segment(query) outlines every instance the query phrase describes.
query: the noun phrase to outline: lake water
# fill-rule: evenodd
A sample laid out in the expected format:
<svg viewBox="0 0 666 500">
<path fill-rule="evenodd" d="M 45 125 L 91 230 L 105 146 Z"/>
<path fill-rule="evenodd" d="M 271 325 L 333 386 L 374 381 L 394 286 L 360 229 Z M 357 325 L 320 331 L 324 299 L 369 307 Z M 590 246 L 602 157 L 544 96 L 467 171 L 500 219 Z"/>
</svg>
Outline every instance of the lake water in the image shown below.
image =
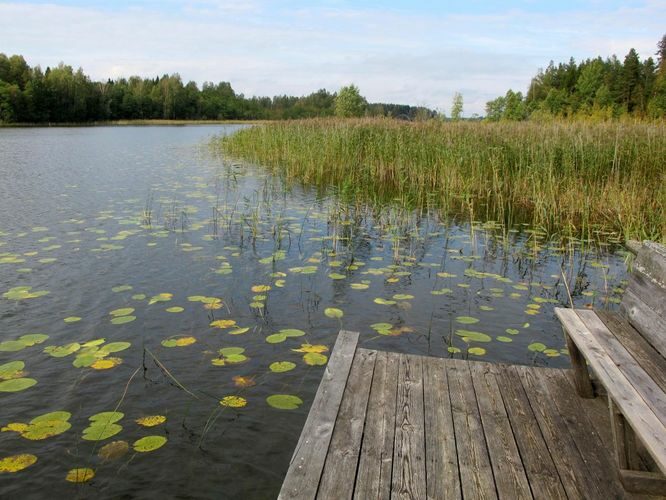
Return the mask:
<svg viewBox="0 0 666 500">
<path fill-rule="evenodd" d="M 564 246 L 527 227 L 504 228 L 490 221 L 471 221 L 386 207 L 353 205 L 299 185 L 288 186 L 262 169 L 212 155 L 207 143 L 216 135 L 233 133 L 239 126 L 0 129 L 0 426 L 0 498 L 80 497 L 117 498 L 275 498 L 339 328 L 361 331 L 362 346 L 408 353 L 558 367 L 570 364 L 552 307 L 569 303 L 563 272 L 576 306 L 617 307 L 626 279 L 625 253 L 606 246 L 573 244 Z M 17 472 L 2 472 L 2 460 L 19 455 L 30 465 Z M 69 470 L 90 467 L 95 477 L 83 483 L 66 481 Z M 85 478 L 82 470 L 69 479 Z"/>
</svg>

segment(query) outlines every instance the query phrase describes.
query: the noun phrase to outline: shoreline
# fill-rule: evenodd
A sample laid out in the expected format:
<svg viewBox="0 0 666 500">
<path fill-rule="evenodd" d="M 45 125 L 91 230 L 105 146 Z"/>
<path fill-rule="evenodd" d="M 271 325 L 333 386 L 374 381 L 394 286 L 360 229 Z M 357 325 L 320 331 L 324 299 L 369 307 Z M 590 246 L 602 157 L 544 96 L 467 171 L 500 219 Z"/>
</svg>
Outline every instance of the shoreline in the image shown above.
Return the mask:
<svg viewBox="0 0 666 500">
<path fill-rule="evenodd" d="M 0 128 L 48 128 L 89 127 L 133 126 L 177 126 L 200 125 L 239 125 L 246 124 L 250 125 L 266 123 L 270 120 L 174 120 L 152 119 L 137 119 L 135 120 L 120 120 L 104 121 L 82 122 L 67 122 L 29 123 L 4 123 L 0 122 Z"/>
</svg>

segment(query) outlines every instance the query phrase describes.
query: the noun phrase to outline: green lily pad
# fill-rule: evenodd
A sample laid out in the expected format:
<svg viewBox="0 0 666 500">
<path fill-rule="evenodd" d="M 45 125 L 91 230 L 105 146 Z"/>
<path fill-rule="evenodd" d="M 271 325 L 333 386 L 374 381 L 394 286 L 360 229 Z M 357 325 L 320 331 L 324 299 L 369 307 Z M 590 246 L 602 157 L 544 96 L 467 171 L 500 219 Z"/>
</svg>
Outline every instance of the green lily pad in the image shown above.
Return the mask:
<svg viewBox="0 0 666 500">
<path fill-rule="evenodd" d="M 0 392 L 19 392 L 29 388 L 37 384 L 37 380 L 30 378 L 14 378 L 16 379 L 11 379 L 0 382 Z"/>
<path fill-rule="evenodd" d="M 461 329 L 455 331 L 456 335 L 463 337 L 463 339 L 467 341 L 484 342 L 489 342 L 493 339 L 489 335 L 479 332 Z"/>
<path fill-rule="evenodd" d="M 245 349 L 241 347 L 226 347 L 228 348 L 223 348 L 219 350 L 219 353 L 224 356 L 238 355 L 244 353 Z"/>
<path fill-rule="evenodd" d="M 124 413 L 115 411 L 108 412 L 104 412 L 98 413 L 88 418 L 90 421 L 96 424 L 100 424 L 113 423 L 117 422 L 123 418 L 124 418 Z"/>
<path fill-rule="evenodd" d="M 61 346 L 48 346 L 44 348 L 44 352 L 49 354 L 54 357 L 64 357 L 69 355 L 80 350 L 82 346 L 78 343 L 71 343 Z"/>
<path fill-rule="evenodd" d="M 138 452 L 149 452 L 154 451 L 162 447 L 167 442 L 167 438 L 162 436 L 146 436 L 136 441 L 133 445 L 133 449 Z"/>
<path fill-rule="evenodd" d="M 265 338 L 266 342 L 273 344 L 284 342 L 286 340 L 287 336 L 282 333 L 277 333 L 269 335 Z"/>
<path fill-rule="evenodd" d="M 528 345 L 527 349 L 533 352 L 542 352 L 547 348 L 544 344 L 539 342 L 535 342 Z"/>
<path fill-rule="evenodd" d="M 306 364 L 313 366 L 318 365 L 325 365 L 328 359 L 326 355 L 319 353 L 313 353 L 312 352 L 304 354 L 303 358 Z"/>
<path fill-rule="evenodd" d="M 470 347 L 467 352 L 474 355 L 481 356 L 486 354 L 486 350 L 484 348 L 478 347 Z"/>
<path fill-rule="evenodd" d="M 50 337 L 44 334 L 28 334 L 21 336 L 18 340 L 23 343 L 28 347 L 43 343 L 45 341 Z"/>
<path fill-rule="evenodd" d="M 32 424 L 43 422 L 59 420 L 60 421 L 68 421 L 72 416 L 70 412 L 64 411 L 56 411 L 54 412 L 50 412 L 34 418 L 31 421 Z"/>
<path fill-rule="evenodd" d="M 25 363 L 22 361 L 15 361 L 0 365 L 0 380 L 4 379 L 8 379 L 15 378 L 15 374 L 16 375 L 22 372 L 25 367 Z"/>
<path fill-rule="evenodd" d="M 269 368 L 273 373 L 281 373 L 289 371 L 295 368 L 296 364 L 292 362 L 286 361 L 279 362 L 270 363 Z"/>
<path fill-rule="evenodd" d="M 128 307 L 126 308 L 121 308 L 113 310 L 108 314 L 115 317 L 129 316 L 128 315 L 132 314 L 135 310 L 134 308 Z"/>
<path fill-rule="evenodd" d="M 112 324 L 117 325 L 125 324 L 133 321 L 137 318 L 134 316 L 129 315 L 127 316 L 122 316 L 114 317 L 111 321 Z"/>
<path fill-rule="evenodd" d="M 345 313 L 341 310 L 337 308 L 329 307 L 324 310 L 324 314 L 328 317 L 330 318 L 339 319 L 343 317 Z"/>
<path fill-rule="evenodd" d="M 130 347 L 132 345 L 128 342 L 112 342 L 101 347 L 100 350 L 101 353 L 108 354 L 122 351 Z"/>
<path fill-rule="evenodd" d="M 297 329 L 283 329 L 278 332 L 288 337 L 300 337 L 305 335 L 305 332 L 301 330 Z"/>
<path fill-rule="evenodd" d="M 458 316 L 460 317 L 456 317 L 456 322 L 463 324 L 474 324 L 479 322 L 479 319 L 473 317 L 467 316 Z"/>
<path fill-rule="evenodd" d="M 276 394 L 267 397 L 266 400 L 269 405 L 274 408 L 279 409 L 286 410 L 297 409 L 303 402 L 299 397 L 292 395 L 280 394 Z"/>
<path fill-rule="evenodd" d="M 99 441 L 107 439 L 117 434 L 122 431 L 122 426 L 114 423 L 102 423 L 90 425 L 83 432 L 82 439 L 90 441 Z"/>
<path fill-rule="evenodd" d="M 26 344 L 20 341 L 16 340 L 0 342 L 0 352 L 16 352 L 26 348 Z"/>
</svg>

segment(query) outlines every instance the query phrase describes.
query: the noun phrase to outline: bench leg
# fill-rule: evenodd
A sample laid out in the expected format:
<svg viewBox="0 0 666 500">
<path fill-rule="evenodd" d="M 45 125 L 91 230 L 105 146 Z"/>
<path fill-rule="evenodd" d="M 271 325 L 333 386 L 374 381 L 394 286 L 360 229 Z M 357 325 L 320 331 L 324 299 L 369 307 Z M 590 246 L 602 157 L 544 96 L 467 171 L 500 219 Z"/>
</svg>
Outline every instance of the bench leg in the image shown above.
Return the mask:
<svg viewBox="0 0 666 500">
<path fill-rule="evenodd" d="M 639 459 L 636 446 L 635 434 L 609 395 L 608 400 L 610 413 L 610 417 L 613 434 L 614 445 L 618 467 L 622 470 L 637 470 L 639 467 Z"/>
<path fill-rule="evenodd" d="M 570 358 L 572 365 L 574 376 L 574 382 L 578 395 L 584 398 L 595 398 L 594 391 L 585 359 L 578 348 L 572 340 L 566 330 L 564 329 L 564 333 Z"/>
<path fill-rule="evenodd" d="M 666 490 L 666 479 L 661 473 L 657 473 L 639 470 L 639 458 L 637 450 L 635 434 L 610 397 L 608 398 L 614 445 L 620 480 L 625 490 L 636 493 L 658 495 L 662 495 Z"/>
</svg>

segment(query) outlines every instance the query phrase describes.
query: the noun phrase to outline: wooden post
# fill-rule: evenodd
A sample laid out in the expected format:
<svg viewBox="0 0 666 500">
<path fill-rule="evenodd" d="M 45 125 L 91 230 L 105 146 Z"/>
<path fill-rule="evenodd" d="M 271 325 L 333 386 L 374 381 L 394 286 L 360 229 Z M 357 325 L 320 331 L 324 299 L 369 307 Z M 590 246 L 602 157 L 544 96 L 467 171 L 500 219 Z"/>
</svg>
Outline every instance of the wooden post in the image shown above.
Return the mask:
<svg viewBox="0 0 666 500">
<path fill-rule="evenodd" d="M 619 469 L 630 470 L 638 470 L 639 466 L 639 459 L 636 446 L 635 434 L 609 395 L 608 402 L 616 457 Z"/>
<path fill-rule="evenodd" d="M 563 329 L 567 345 L 574 374 L 574 381 L 577 392 L 582 398 L 595 398 L 594 390 L 585 359 L 578 348 L 567 333 L 566 328 Z"/>
</svg>

